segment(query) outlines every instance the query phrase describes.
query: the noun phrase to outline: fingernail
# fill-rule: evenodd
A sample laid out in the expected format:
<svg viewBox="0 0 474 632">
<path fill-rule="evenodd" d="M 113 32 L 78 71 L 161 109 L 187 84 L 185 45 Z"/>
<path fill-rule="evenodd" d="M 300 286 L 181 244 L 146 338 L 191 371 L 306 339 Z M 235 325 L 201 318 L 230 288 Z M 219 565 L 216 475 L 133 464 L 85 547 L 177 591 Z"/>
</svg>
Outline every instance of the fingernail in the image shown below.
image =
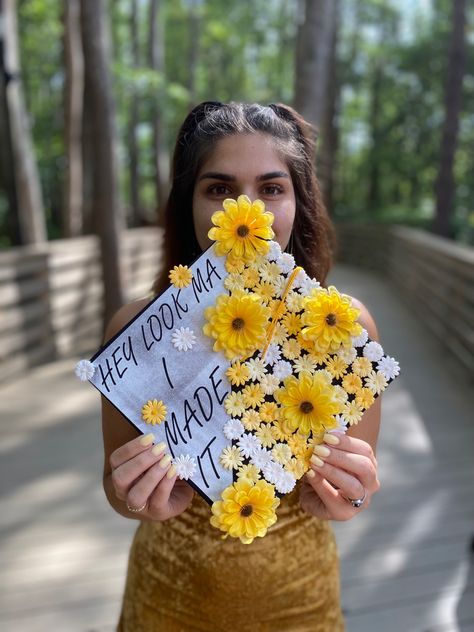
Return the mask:
<svg viewBox="0 0 474 632">
<path fill-rule="evenodd" d="M 330 452 L 329 448 L 326 447 L 321 445 L 315 445 L 313 449 L 313 452 L 318 455 L 322 457 L 326 457 L 329 456 Z"/>
<path fill-rule="evenodd" d="M 340 443 L 340 439 L 336 435 L 328 433 L 326 433 L 323 438 L 324 442 L 329 444 L 332 445 L 337 445 Z"/>
<path fill-rule="evenodd" d="M 310 469 L 309 471 L 308 469 L 307 476 L 309 478 L 314 478 L 316 475 L 314 471 Z"/>
<path fill-rule="evenodd" d="M 170 479 L 174 477 L 176 473 L 176 469 L 174 465 L 172 464 L 168 470 L 166 474 L 166 477 Z"/>
<path fill-rule="evenodd" d="M 155 438 L 153 433 L 150 433 L 146 435 L 143 435 L 140 439 L 139 443 L 143 446 L 148 446 L 152 444 Z"/>
<path fill-rule="evenodd" d="M 168 454 L 164 456 L 159 463 L 160 468 L 161 468 L 165 469 L 169 464 L 173 458 Z"/>
<path fill-rule="evenodd" d="M 311 463 L 318 467 L 322 467 L 324 465 L 324 461 L 322 461 L 319 457 L 314 454 L 313 454 L 310 459 Z"/>
<path fill-rule="evenodd" d="M 165 449 L 166 448 L 166 444 L 164 442 L 160 442 L 160 443 L 154 446 L 151 451 L 155 456 L 157 456 L 162 453 Z"/>
</svg>

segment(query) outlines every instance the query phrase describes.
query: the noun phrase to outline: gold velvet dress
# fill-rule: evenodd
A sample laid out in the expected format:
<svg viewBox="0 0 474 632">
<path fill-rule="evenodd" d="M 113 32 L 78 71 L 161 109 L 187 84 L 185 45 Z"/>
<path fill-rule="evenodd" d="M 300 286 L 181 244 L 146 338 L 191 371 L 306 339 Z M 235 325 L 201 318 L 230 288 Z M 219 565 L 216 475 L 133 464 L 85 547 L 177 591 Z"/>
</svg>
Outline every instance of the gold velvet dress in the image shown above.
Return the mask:
<svg viewBox="0 0 474 632">
<path fill-rule="evenodd" d="M 185 632 L 189 631 L 220 632 L 343 632 L 344 625 L 340 607 L 338 555 L 330 523 L 310 516 L 299 507 L 299 483 L 293 492 L 283 497 L 277 511 L 278 519 L 264 538 L 256 538 L 252 544 L 246 545 L 233 538 L 222 539 L 219 531 L 210 525 L 210 506 L 196 493 L 192 505 L 180 516 L 165 522 L 142 522 L 137 530 L 131 550 L 122 612 L 118 629 L 123 632 Z"/>
</svg>

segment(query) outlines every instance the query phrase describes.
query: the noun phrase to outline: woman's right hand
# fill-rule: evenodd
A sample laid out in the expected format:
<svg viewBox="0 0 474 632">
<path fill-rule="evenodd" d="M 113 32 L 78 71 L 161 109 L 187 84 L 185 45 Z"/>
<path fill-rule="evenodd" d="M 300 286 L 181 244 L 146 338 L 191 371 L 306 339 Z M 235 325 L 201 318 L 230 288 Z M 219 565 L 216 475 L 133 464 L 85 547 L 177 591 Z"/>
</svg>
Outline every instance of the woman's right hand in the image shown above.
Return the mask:
<svg viewBox="0 0 474 632">
<path fill-rule="evenodd" d="M 130 517 L 159 521 L 163 521 L 178 515 L 184 511 L 191 503 L 194 493 L 193 489 L 183 480 L 178 480 L 174 466 L 171 463 L 171 456 L 166 453 L 166 447 L 164 443 L 153 445 L 154 438 L 152 434 L 148 434 L 136 438 L 126 443 L 110 454 L 111 479 L 116 497 L 126 503 Z M 139 510 L 142 506 L 143 510 L 132 512 L 130 508 Z"/>
</svg>

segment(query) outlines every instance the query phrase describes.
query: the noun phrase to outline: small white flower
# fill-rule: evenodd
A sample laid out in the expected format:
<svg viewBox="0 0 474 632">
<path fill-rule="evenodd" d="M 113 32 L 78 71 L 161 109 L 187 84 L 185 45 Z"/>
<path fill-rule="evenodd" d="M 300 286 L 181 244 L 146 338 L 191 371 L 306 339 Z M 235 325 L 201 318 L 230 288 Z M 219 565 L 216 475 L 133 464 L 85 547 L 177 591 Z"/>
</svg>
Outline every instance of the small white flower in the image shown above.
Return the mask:
<svg viewBox="0 0 474 632">
<path fill-rule="evenodd" d="M 368 337 L 368 332 L 364 329 L 363 328 L 361 334 L 358 335 L 360 336 L 352 337 L 352 343 L 354 347 L 360 347 L 364 346 L 367 341 Z"/>
<path fill-rule="evenodd" d="M 282 253 L 281 248 L 278 242 L 272 241 L 270 241 L 270 247 L 269 251 L 266 256 L 267 256 L 268 260 L 273 261 L 277 261 L 281 255 Z"/>
<path fill-rule="evenodd" d="M 238 441 L 238 445 L 243 455 L 248 458 L 253 456 L 261 447 L 261 443 L 256 436 L 249 433 L 244 433 Z"/>
<path fill-rule="evenodd" d="M 398 361 L 396 361 L 393 357 L 387 356 L 383 356 L 380 360 L 377 365 L 377 369 L 385 375 L 387 381 L 392 380 L 399 375 L 400 370 Z"/>
<path fill-rule="evenodd" d="M 234 418 L 231 419 L 224 425 L 223 430 L 225 437 L 230 440 L 236 440 L 242 435 L 244 431 L 244 427 L 242 423 L 239 419 Z"/>
<path fill-rule="evenodd" d="M 307 281 L 309 278 L 305 271 L 301 269 L 296 276 L 293 283 L 293 287 L 297 289 L 301 289 L 303 285 L 305 285 Z"/>
<path fill-rule="evenodd" d="M 278 345 L 271 343 L 268 348 L 264 360 L 267 365 L 273 365 L 281 359 L 281 351 Z"/>
<path fill-rule="evenodd" d="M 272 459 L 267 464 L 262 467 L 262 472 L 265 479 L 270 483 L 275 484 L 283 474 L 284 470 L 282 465 Z"/>
<path fill-rule="evenodd" d="M 305 295 L 310 295 L 311 291 L 315 289 L 320 288 L 320 284 L 316 279 L 307 277 L 306 275 L 306 278 L 304 282 L 300 284 L 300 292 Z"/>
<path fill-rule="evenodd" d="M 365 386 L 371 390 L 374 395 L 380 395 L 380 393 L 384 391 L 387 386 L 387 379 L 385 375 L 382 371 L 371 371 L 369 375 L 365 377 Z"/>
<path fill-rule="evenodd" d="M 262 469 L 270 462 L 272 461 L 271 453 L 267 450 L 262 447 L 251 456 L 250 460 L 257 468 Z"/>
<path fill-rule="evenodd" d="M 182 327 L 178 329 L 175 329 L 172 335 L 171 339 L 174 346 L 178 351 L 186 351 L 191 350 L 196 343 L 197 339 L 192 330 L 188 327 Z"/>
<path fill-rule="evenodd" d="M 357 356 L 357 352 L 355 348 L 353 347 L 349 347 L 349 348 L 341 346 L 337 352 L 337 356 L 343 360 L 346 364 L 351 364 Z"/>
<path fill-rule="evenodd" d="M 295 313 L 299 311 L 303 308 L 303 296 L 295 291 L 290 291 L 286 298 L 286 306 L 289 312 Z"/>
<path fill-rule="evenodd" d="M 338 385 L 333 385 L 333 389 L 334 399 L 338 402 L 344 404 L 347 402 L 348 398 L 348 394 L 347 392 L 342 386 Z"/>
<path fill-rule="evenodd" d="M 75 369 L 75 373 L 78 378 L 82 381 L 86 381 L 92 379 L 95 373 L 95 365 L 88 360 L 82 359 L 76 364 Z"/>
<path fill-rule="evenodd" d="M 374 341 L 370 341 L 370 342 L 366 344 L 363 350 L 363 356 L 369 359 L 370 361 L 375 362 L 379 361 L 382 357 L 384 353 L 382 346 L 378 342 Z"/>
<path fill-rule="evenodd" d="M 265 364 L 261 359 L 257 358 L 252 358 L 245 363 L 249 371 L 250 379 L 253 381 L 261 380 L 267 371 Z"/>
<path fill-rule="evenodd" d="M 287 253 L 282 253 L 280 257 L 278 258 L 277 262 L 281 269 L 282 273 L 286 274 L 290 272 L 295 266 L 295 262 L 294 258 L 291 254 Z"/>
<path fill-rule="evenodd" d="M 283 470 L 282 474 L 276 479 L 275 484 L 276 490 L 280 493 L 284 494 L 288 493 L 292 491 L 296 484 L 296 478 L 289 472 Z"/>
<path fill-rule="evenodd" d="M 337 423 L 337 427 L 334 428 L 328 431 L 330 433 L 343 433 L 345 434 L 347 430 L 347 423 L 342 415 L 339 414 L 335 416 L 335 419 Z"/>
<path fill-rule="evenodd" d="M 187 480 L 194 476 L 197 467 L 196 464 L 195 459 L 188 454 L 184 455 L 182 454 L 177 457 L 176 456 L 172 462 L 176 469 L 179 478 L 183 480 Z"/>
<path fill-rule="evenodd" d="M 274 365 L 273 370 L 273 375 L 277 377 L 279 380 L 283 380 L 292 374 L 292 367 L 289 361 L 281 360 Z"/>
<path fill-rule="evenodd" d="M 279 386 L 280 381 L 278 377 L 273 375 L 269 374 L 264 376 L 260 381 L 260 385 L 263 391 L 267 395 L 272 395 Z"/>
</svg>

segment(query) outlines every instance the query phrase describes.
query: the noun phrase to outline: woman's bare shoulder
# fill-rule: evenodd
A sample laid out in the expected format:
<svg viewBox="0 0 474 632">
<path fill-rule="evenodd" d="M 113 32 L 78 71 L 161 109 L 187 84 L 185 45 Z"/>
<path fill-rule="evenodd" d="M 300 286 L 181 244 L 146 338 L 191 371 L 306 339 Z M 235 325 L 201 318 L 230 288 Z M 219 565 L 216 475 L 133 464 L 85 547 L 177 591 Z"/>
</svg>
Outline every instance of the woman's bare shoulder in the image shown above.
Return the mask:
<svg viewBox="0 0 474 632">
<path fill-rule="evenodd" d="M 357 320 L 367 331 L 369 336 L 372 340 L 379 341 L 379 336 L 376 324 L 374 319 L 367 307 L 363 303 L 357 299 L 351 296 L 352 304 L 361 312 Z"/>
<path fill-rule="evenodd" d="M 144 298 L 124 305 L 112 316 L 106 328 L 104 338 L 104 342 L 108 341 L 139 313 L 144 307 L 146 307 L 150 300 L 149 298 Z"/>
</svg>

